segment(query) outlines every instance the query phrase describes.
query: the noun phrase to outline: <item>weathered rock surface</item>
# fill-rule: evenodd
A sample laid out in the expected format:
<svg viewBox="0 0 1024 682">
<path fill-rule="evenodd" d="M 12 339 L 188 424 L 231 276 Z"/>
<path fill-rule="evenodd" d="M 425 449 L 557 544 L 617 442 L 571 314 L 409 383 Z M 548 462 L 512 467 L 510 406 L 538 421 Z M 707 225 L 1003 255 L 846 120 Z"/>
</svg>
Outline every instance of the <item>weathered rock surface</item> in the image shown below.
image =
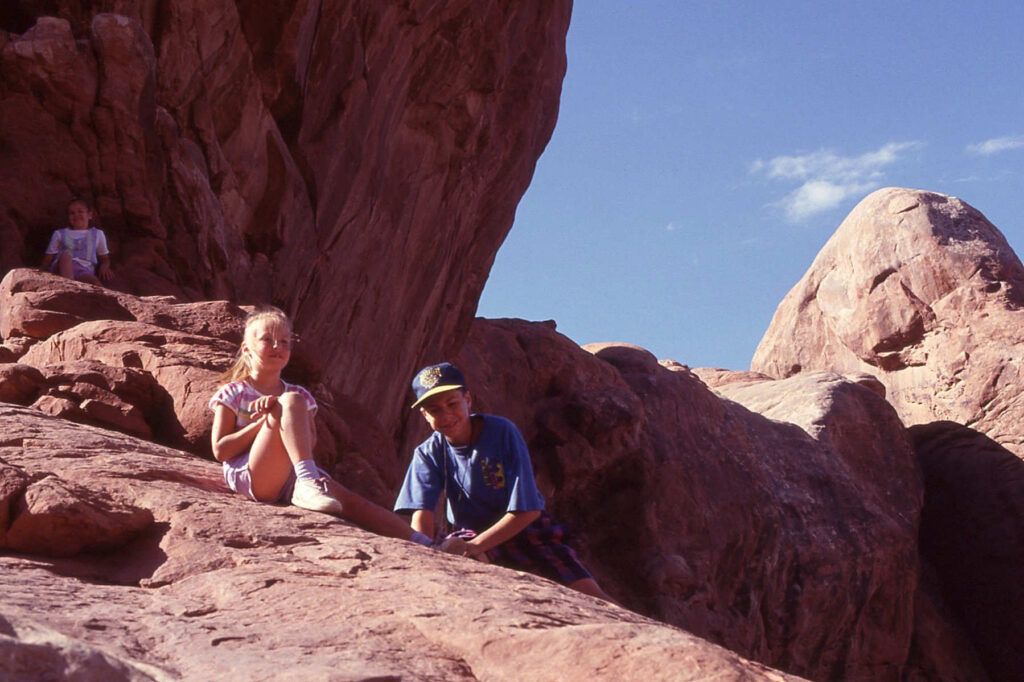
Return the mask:
<svg viewBox="0 0 1024 682">
<path fill-rule="evenodd" d="M 406 542 L 375 536 L 326 515 L 249 502 L 222 487 L 218 465 L 130 437 L 42 415 L 28 408 L 0 404 L 0 529 L 13 529 L 0 539 L 5 598 L 0 606 L 0 671 L 11 682 L 44 679 L 160 680 L 185 679 L 324 679 L 521 680 L 525 679 L 794 680 L 684 632 L 536 578 L 450 556 Z M 95 542 L 72 546 L 64 530 L 84 517 L 73 505 L 50 504 L 43 514 L 30 493 L 42 485 L 60 491 L 58 497 L 88 506 Z M 32 547 L 15 546 L 28 524 L 34 524 Z"/>
<path fill-rule="evenodd" d="M 927 192 L 892 188 L 872 193 L 857 206 L 823 248 L 805 275 L 780 305 L 752 361 L 751 370 L 782 378 L 807 370 L 826 370 L 840 373 L 863 372 L 876 376 L 886 387 L 888 398 L 907 425 L 949 420 L 971 426 L 1017 454 L 1024 457 L 1024 396 L 1019 369 L 1024 365 L 1024 268 L 999 231 L 976 210 L 956 198 Z"/>
<path fill-rule="evenodd" d="M 31 403 L 44 412 L 82 422 L 92 423 L 200 453 L 209 453 L 210 416 L 206 404 L 218 384 L 218 377 L 236 353 L 244 310 L 224 302 L 180 303 L 165 297 L 140 298 L 30 270 L 16 268 L 0 282 L 0 333 L 35 340 L 18 359 L 19 364 L 1 365 L 10 368 L 33 368 L 40 377 L 31 391 L 23 369 L 18 382 L 4 381 L 0 392 L 21 392 L 12 402 Z"/>
<path fill-rule="evenodd" d="M 278 680 L 283 660 L 300 660 L 296 678 L 520 679 L 548 675 L 561 679 L 779 679 L 779 675 L 688 635 L 536 580 L 377 538 L 325 517 L 248 503 L 224 491 L 216 465 L 135 439 L 46 416 L 60 415 L 200 452 L 209 446 L 206 401 L 237 345 L 241 310 L 230 303 L 183 303 L 205 297 L 286 307 L 302 337 L 287 378 L 312 387 L 320 403 L 318 459 L 343 482 L 381 503 L 390 503 L 402 471 L 395 434 L 406 453 L 425 433 L 406 409 L 407 380 L 418 365 L 450 355 L 469 333 L 477 297 L 556 118 L 570 2 L 472 3 L 226 0 L 57 2 L 13 0 L 0 13 L 0 272 L 35 262 L 72 195 L 93 195 L 114 254 L 119 287 L 135 297 L 13 269 L 0 286 L 0 397 L 36 408 L 0 407 L 0 543 L 6 595 L 0 607 L 0 658 L 22 679 L 65 676 L 110 679 L 206 679 L 234 674 Z M 580 530 L 580 547 L 602 582 L 626 604 L 773 665 L 822 679 L 978 679 L 969 644 L 945 621 L 943 597 L 921 586 L 914 542 L 921 491 L 905 435 L 875 380 L 819 374 L 775 383 L 753 374 L 698 373 L 725 401 L 682 365 L 660 364 L 642 349 L 612 343 L 582 351 L 544 325 L 477 323 L 459 359 L 471 373 L 480 408 L 508 415 L 524 429 L 550 507 Z M 851 313 L 843 300 L 844 269 L 815 289 L 801 324 L 826 318 L 839 332 L 818 350 L 832 370 L 878 375 L 902 415 L 952 419 L 959 403 L 978 406 L 973 425 L 1013 449 L 1018 417 L 1012 361 L 977 385 L 999 356 L 973 347 L 972 334 L 1015 360 L 1019 271 L 981 221 L 955 199 L 898 195 L 885 208 L 896 222 L 935 221 L 945 244 L 918 274 L 903 265 L 932 232 L 897 243 L 886 268 L 856 270 L 872 295 Z"/>
<path fill-rule="evenodd" d="M 577 545 L 607 590 L 631 607 L 704 636 L 759 661 L 818 679 L 862 675 L 891 680 L 910 670 L 946 669 L 927 652 L 913 661 L 916 567 L 914 533 L 920 491 L 901 425 L 878 394 L 836 376 L 778 383 L 748 374 L 722 388 L 737 387 L 774 422 L 714 395 L 682 365 L 661 365 L 642 348 L 608 343 L 583 351 L 545 324 L 478 321 L 459 361 L 470 371 L 479 408 L 507 415 L 520 424 L 532 447 L 538 478 L 554 512 L 580 531 Z M 45 411 L 78 410 L 77 418 L 130 432 L 124 425 L 85 414 L 89 405 L 138 409 L 147 425 L 171 415 L 175 424 L 210 428 L 205 403 L 232 351 L 228 323 L 216 324 L 222 308 L 103 292 L 136 319 L 80 322 L 30 346 L 13 376 L 32 375 L 27 401 Z M 123 546 L 120 553 L 142 551 L 147 567 L 179 540 L 152 547 L 151 535 L 166 536 L 166 515 L 133 493 L 92 484 L 94 459 L 73 446 L 74 456 L 61 449 L 47 454 L 57 460 L 81 460 L 77 478 L 49 469 L 29 475 L 14 467 L 3 471 L 9 545 L 43 554 L 75 525 L 66 519 L 81 517 L 90 530 L 78 534 L 93 547 Z M 391 503 L 402 469 L 389 436 L 373 430 L 361 404 L 318 387 L 321 460 L 345 483 L 383 504 Z M 215 465 L 201 481 L 188 465 L 184 470 L 119 474 L 122 486 L 147 487 L 155 481 L 192 481 L 198 488 L 224 491 Z M 154 574 L 107 560 L 87 570 L 89 580 L 112 570 L 112 581 L 176 580 L 176 560 L 167 559 Z M 18 295 L 8 280 L 23 282 L 18 291 L 43 290 L 50 276 L 14 270 L 0 287 L 8 301 Z M 402 452 L 426 435 L 421 419 L 411 412 Z M 183 561 L 219 564 L 219 554 L 185 545 Z M 261 505 L 244 506 L 255 533 L 288 534 L 264 528 Z M 26 628 L 44 627 L 68 635 L 64 626 L 36 618 Z M 579 656 L 590 636 L 562 649 Z M 765 396 L 766 406 L 749 397 L 756 384 Z M 244 543 L 230 526 L 225 544 Z M 68 283 L 67 297 L 90 285 Z M 52 307 L 70 306 L 58 296 L 50 298 Z M 23 448 L 36 436 L 9 441 Z M 530 368 L 525 372 L 500 371 L 507 366 Z M 135 458 L 114 448 L 112 458 Z M 943 622 L 926 621 L 944 635 Z M 37 503 L 34 490 L 51 492 Z"/>
<path fill-rule="evenodd" d="M 94 195 L 122 288 L 133 293 L 277 303 L 294 315 L 309 347 L 310 375 L 336 395 L 358 395 L 377 431 L 388 432 L 402 416 L 407 381 L 424 356 L 456 346 L 467 332 L 491 264 L 554 125 L 566 63 L 564 46 L 571 0 L 534 0 L 512 3 L 359 2 L 339 0 L 274 4 L 249 0 L 190 0 L 168 3 L 128 0 L 92 2 L 11 0 L 0 15 L 0 129 L 4 129 L 4 161 L 0 166 L 0 270 L 38 263 L 51 230 L 64 224 L 64 205 L 74 194 Z"/>
<path fill-rule="evenodd" d="M 907 434 L 892 408 L 875 392 L 831 374 L 817 373 L 786 380 L 733 383 L 720 388 L 731 400 L 721 400 L 684 366 L 663 367 L 646 350 L 622 344 L 593 345 L 586 354 L 547 324 L 477 320 L 458 361 L 468 375 L 476 409 L 507 415 L 520 426 L 529 444 L 540 484 L 554 514 L 579 530 L 578 543 L 602 585 L 626 603 L 762 662 L 816 679 L 898 679 L 908 672 L 918 575 L 916 536 L 922 489 Z M 406 437 L 405 451 L 426 433 L 412 421 Z"/>
</svg>

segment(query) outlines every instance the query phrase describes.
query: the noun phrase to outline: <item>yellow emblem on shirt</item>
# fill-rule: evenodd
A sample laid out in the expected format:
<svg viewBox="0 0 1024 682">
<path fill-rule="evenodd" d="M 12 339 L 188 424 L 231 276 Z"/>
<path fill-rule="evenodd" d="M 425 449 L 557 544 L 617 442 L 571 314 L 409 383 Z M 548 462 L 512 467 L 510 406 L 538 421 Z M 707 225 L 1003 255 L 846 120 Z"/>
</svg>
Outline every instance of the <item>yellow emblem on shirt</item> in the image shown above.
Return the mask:
<svg viewBox="0 0 1024 682">
<path fill-rule="evenodd" d="M 505 476 L 501 462 L 493 462 L 488 458 L 481 460 L 481 469 L 483 481 L 487 487 L 498 490 L 504 488 L 506 483 Z"/>
</svg>

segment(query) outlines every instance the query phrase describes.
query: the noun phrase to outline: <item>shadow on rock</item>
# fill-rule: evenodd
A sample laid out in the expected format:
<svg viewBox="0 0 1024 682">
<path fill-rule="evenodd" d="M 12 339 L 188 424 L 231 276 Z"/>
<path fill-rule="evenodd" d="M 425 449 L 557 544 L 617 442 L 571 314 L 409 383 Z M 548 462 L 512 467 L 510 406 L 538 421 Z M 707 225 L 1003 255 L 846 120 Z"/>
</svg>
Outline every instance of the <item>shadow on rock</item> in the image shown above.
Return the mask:
<svg viewBox="0 0 1024 682">
<path fill-rule="evenodd" d="M 1020 616 L 1024 609 L 1024 461 L 982 433 L 953 422 L 934 422 L 909 429 L 925 480 L 925 502 L 921 517 L 920 548 L 922 556 L 936 568 L 947 600 L 960 617 L 992 679 L 1005 680 L 1024 680 L 1019 653 L 1024 650 L 1024 628 Z"/>
</svg>

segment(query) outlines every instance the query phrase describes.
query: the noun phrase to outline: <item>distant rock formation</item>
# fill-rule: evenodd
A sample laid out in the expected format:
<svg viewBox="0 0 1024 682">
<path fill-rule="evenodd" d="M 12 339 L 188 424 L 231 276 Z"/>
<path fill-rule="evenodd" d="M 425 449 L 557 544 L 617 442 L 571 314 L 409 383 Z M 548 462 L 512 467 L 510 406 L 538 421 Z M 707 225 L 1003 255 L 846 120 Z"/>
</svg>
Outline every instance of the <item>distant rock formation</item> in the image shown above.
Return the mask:
<svg viewBox="0 0 1024 682">
<path fill-rule="evenodd" d="M 925 485 L 920 541 L 928 593 L 959 624 L 991 680 L 1020 679 L 1024 628 L 1018 615 L 1024 607 L 1024 544 L 1024 392 L 1020 376 L 1024 351 L 1024 267 L 998 230 L 974 209 L 955 198 L 927 192 L 890 188 L 873 193 L 859 204 L 823 248 L 808 271 L 780 305 L 754 357 L 751 370 L 778 377 L 792 377 L 808 371 L 861 372 L 884 385 L 886 395 L 910 429 Z M 938 661 L 952 649 L 945 646 L 925 656 Z M 932 672 L 924 678 L 945 678 Z"/>
<path fill-rule="evenodd" d="M 885 384 L 888 398 L 907 425 L 947 420 L 971 426 L 1020 456 L 1024 456 L 1024 374 L 1024 267 L 999 231 L 975 209 L 956 198 L 928 192 L 891 188 L 869 194 L 850 214 L 820 252 L 807 272 L 782 301 L 751 362 L 751 370 L 780 378 L 809 370 L 869 373 Z"/>
</svg>

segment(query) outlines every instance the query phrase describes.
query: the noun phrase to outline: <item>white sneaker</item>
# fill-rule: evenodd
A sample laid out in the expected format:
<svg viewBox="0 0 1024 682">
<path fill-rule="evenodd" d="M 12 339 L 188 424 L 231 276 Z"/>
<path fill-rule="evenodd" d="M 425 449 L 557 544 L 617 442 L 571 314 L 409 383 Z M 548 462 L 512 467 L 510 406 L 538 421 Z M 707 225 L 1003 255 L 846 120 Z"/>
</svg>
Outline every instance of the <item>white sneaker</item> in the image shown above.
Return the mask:
<svg viewBox="0 0 1024 682">
<path fill-rule="evenodd" d="M 327 481 L 324 477 L 315 479 L 298 479 L 295 484 L 291 498 L 291 504 L 308 510 L 339 515 L 343 512 L 342 504 L 328 492 Z"/>
</svg>

